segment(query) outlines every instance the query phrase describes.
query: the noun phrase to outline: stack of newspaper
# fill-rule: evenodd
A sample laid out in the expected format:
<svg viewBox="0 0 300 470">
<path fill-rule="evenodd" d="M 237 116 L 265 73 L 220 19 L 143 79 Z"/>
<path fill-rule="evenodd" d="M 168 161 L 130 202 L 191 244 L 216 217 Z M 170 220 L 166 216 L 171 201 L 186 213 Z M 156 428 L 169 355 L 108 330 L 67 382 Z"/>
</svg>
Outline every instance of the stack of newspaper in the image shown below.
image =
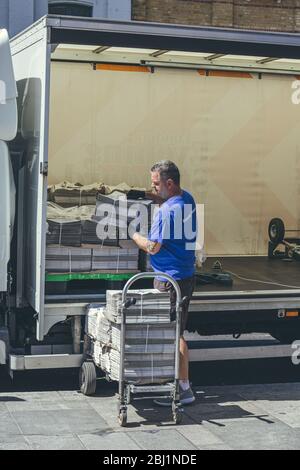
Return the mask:
<svg viewBox="0 0 300 470">
<path fill-rule="evenodd" d="M 167 316 L 165 314 L 165 294 L 151 290 L 148 297 L 145 290 L 143 293 L 147 298 L 144 315 L 131 314 L 130 310 L 136 310 L 134 305 L 126 310 L 127 315 L 124 341 L 125 345 L 124 365 L 120 363 L 120 354 L 122 343 L 121 323 L 111 320 L 112 316 L 116 319 L 120 319 L 121 312 L 119 302 L 120 291 L 108 291 L 108 302 L 109 308 L 94 304 L 89 305 L 86 320 L 86 334 L 91 338 L 89 354 L 93 357 L 96 364 L 109 375 L 112 380 L 119 380 L 120 368 L 124 367 L 125 381 L 137 384 L 164 383 L 174 379 L 175 355 L 175 323 L 169 320 L 170 305 L 168 305 Z M 158 306 L 162 306 L 163 313 L 160 318 L 159 312 L 155 310 Z M 130 291 L 129 297 L 136 296 L 138 291 Z M 112 307 L 116 309 L 115 315 L 111 315 Z M 164 317 L 164 322 L 155 320 Z M 148 323 L 143 321 L 148 317 Z M 157 298 L 153 297 L 155 293 Z"/>
<path fill-rule="evenodd" d="M 97 193 L 102 190 L 103 186 L 103 183 L 95 183 L 88 185 L 83 185 L 79 183 L 73 183 L 65 181 L 61 183 L 53 185 L 49 188 L 48 192 L 48 196 L 49 200 L 61 206 L 66 207 L 78 206 L 87 205 L 95 205 Z"/>
<path fill-rule="evenodd" d="M 128 294 L 128 298 L 135 299 L 135 304 L 126 310 L 127 323 L 163 323 L 169 321 L 170 303 L 170 297 L 168 292 L 160 292 L 155 289 L 140 289 L 136 290 L 130 290 Z M 106 301 L 107 299 L 106 312 L 107 318 L 111 321 L 117 323 L 121 323 L 122 309 L 122 290 L 108 290 L 106 293 Z"/>
<path fill-rule="evenodd" d="M 86 273 L 91 272 L 110 272 L 114 273 L 131 272 L 138 272 L 138 248 L 125 248 L 105 246 L 94 248 L 91 246 L 82 246 L 78 248 L 71 246 L 64 246 L 60 245 L 47 245 L 46 250 L 46 271 L 51 272 L 59 272 L 63 273 L 80 272 Z"/>
<path fill-rule="evenodd" d="M 144 199 L 135 200 L 131 199 L 127 199 L 123 193 L 116 191 L 109 195 L 97 194 L 96 209 L 96 215 L 98 219 L 105 214 L 110 226 L 118 227 L 117 233 L 119 238 L 124 239 L 130 239 L 132 232 L 138 231 L 145 235 L 149 232 L 151 224 L 153 201 Z"/>
<path fill-rule="evenodd" d="M 46 238 L 47 245 L 55 245 L 72 246 L 77 247 L 81 245 L 81 220 L 63 219 L 48 219 L 48 229 L 47 233 Z"/>
<path fill-rule="evenodd" d="M 101 232 L 97 232 L 97 225 L 99 222 L 94 216 L 86 220 L 82 220 L 82 231 L 81 240 L 82 244 L 87 244 L 113 246 L 118 246 L 118 237 L 111 237 L 101 236 Z"/>
<path fill-rule="evenodd" d="M 91 268 L 91 249 L 89 248 L 64 247 L 62 246 L 48 245 L 46 251 L 46 271 L 55 273 L 90 272 Z"/>
<path fill-rule="evenodd" d="M 137 246 L 130 248 L 125 248 L 105 246 L 104 245 L 97 248 L 93 248 L 92 253 L 92 270 L 112 270 L 118 272 L 121 270 L 129 270 L 132 272 L 138 270 L 138 250 Z"/>
</svg>

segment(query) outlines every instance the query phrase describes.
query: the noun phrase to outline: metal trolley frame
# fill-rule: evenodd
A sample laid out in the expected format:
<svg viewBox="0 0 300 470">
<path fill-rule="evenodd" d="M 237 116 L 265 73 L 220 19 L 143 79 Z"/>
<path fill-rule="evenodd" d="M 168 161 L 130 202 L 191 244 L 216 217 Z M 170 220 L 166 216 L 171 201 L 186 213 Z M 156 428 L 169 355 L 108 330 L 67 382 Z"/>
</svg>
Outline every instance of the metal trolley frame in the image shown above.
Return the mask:
<svg viewBox="0 0 300 470">
<path fill-rule="evenodd" d="M 178 425 L 182 420 L 183 410 L 180 403 L 179 388 L 180 343 L 181 308 L 185 299 L 181 299 L 181 292 L 178 284 L 170 275 L 159 272 L 147 272 L 145 273 L 138 273 L 128 280 L 122 291 L 122 308 L 121 331 L 120 366 L 119 384 L 118 405 L 118 418 L 120 426 L 126 426 L 127 422 L 127 408 L 130 403 L 131 395 L 147 393 L 154 394 L 163 393 L 165 397 L 168 392 L 172 398 L 172 413 L 173 421 Z M 158 277 L 159 276 L 165 278 L 171 283 L 175 290 L 176 294 L 176 325 L 175 348 L 175 368 L 174 381 L 166 384 L 148 385 L 136 385 L 126 382 L 125 377 L 125 364 L 124 366 L 125 354 L 126 322 L 126 310 L 135 303 L 135 299 L 131 298 L 127 299 L 128 292 L 133 283 L 141 279 Z M 82 393 L 89 395 L 95 393 L 96 387 L 96 373 L 95 364 L 90 360 L 85 360 L 81 367 L 80 376 L 80 386 Z M 107 378 L 109 381 L 109 373 Z"/>
</svg>

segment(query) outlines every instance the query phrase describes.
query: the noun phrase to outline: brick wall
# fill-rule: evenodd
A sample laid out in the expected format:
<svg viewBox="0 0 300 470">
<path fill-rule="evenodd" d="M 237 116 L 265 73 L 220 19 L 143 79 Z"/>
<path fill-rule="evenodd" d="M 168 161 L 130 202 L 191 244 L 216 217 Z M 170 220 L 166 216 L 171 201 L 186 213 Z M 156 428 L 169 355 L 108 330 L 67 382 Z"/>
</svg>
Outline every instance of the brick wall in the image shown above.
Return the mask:
<svg viewBox="0 0 300 470">
<path fill-rule="evenodd" d="M 199 25 L 227 27 L 276 31 L 281 31 L 300 32 L 300 0 L 132 0 L 132 19 L 141 21 L 145 21 Z"/>
</svg>

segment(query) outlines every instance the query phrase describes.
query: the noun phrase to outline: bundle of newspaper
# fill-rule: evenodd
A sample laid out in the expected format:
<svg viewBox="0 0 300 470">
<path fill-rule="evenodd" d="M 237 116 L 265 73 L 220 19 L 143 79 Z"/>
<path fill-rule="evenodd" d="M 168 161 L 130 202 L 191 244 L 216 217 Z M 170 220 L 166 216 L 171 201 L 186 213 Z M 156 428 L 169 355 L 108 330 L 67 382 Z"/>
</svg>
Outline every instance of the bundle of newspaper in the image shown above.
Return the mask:
<svg viewBox="0 0 300 470">
<path fill-rule="evenodd" d="M 46 265 L 45 267 L 47 272 L 61 273 L 84 272 L 91 272 L 91 263 L 92 259 L 91 252 L 92 250 L 89 248 L 64 247 L 59 245 L 48 245 L 46 249 Z"/>
<path fill-rule="evenodd" d="M 50 272 L 65 273 L 80 272 L 84 273 L 95 272 L 100 272 L 104 273 L 109 272 L 115 274 L 125 272 L 129 272 L 133 273 L 138 272 L 138 247 L 128 248 L 101 246 L 94 248 L 91 246 L 80 246 L 80 247 L 56 245 L 51 245 L 46 246 L 46 271 Z"/>
<path fill-rule="evenodd" d="M 135 324 L 131 323 L 126 325 L 126 339 L 125 350 L 131 353 L 170 353 L 174 350 L 175 330 L 174 323 L 170 322 L 163 324 L 159 323 L 157 324 L 153 323 L 143 324 L 137 323 Z M 86 333 L 91 337 L 105 345 L 110 346 L 119 351 L 121 342 L 121 325 L 113 322 L 108 319 L 106 309 L 100 305 L 96 304 L 91 304 L 88 308 L 88 312 L 86 318 Z"/>
<path fill-rule="evenodd" d="M 81 245 L 81 224 L 80 220 L 74 220 L 52 219 L 48 219 L 48 228 L 46 236 L 46 241 L 47 245 L 54 245 L 80 247 Z"/>
<path fill-rule="evenodd" d="M 86 319 L 86 334 L 93 340 L 89 342 L 89 353 L 93 358 L 95 363 L 103 370 L 108 373 L 112 380 L 119 380 L 120 372 L 120 367 L 124 367 L 124 375 L 127 382 L 138 384 L 157 383 L 164 383 L 174 379 L 175 351 L 175 323 L 171 322 L 155 324 L 126 324 L 124 341 L 125 343 L 125 351 L 124 364 L 120 364 L 121 336 L 121 325 L 110 321 L 107 317 L 106 308 L 96 304 L 91 304 L 88 308 Z"/>
<path fill-rule="evenodd" d="M 104 246 L 99 246 L 99 248 L 93 248 L 92 253 L 92 271 L 102 270 L 112 270 L 117 273 L 121 270 L 128 270 L 133 272 L 138 270 L 138 247 L 132 242 L 132 248 L 127 248 Z"/>
<path fill-rule="evenodd" d="M 87 185 L 83 185 L 79 183 L 73 183 L 66 181 L 53 185 L 48 188 L 48 200 L 49 200 L 61 206 L 66 207 L 78 206 L 87 205 L 95 205 L 98 192 L 105 192 L 105 188 L 103 183 L 95 183 Z"/>
<path fill-rule="evenodd" d="M 89 244 L 105 246 L 118 246 L 118 236 L 114 237 L 108 237 L 104 236 L 97 230 L 97 226 L 99 222 L 93 215 L 90 219 L 81 221 L 82 229 L 81 240 L 82 244 Z"/>
<path fill-rule="evenodd" d="M 175 359 L 173 354 L 168 355 L 164 354 L 147 354 L 131 355 L 126 352 L 124 362 L 124 378 L 127 382 L 141 385 L 142 384 L 165 383 L 174 380 L 175 367 L 174 366 Z M 108 347 L 98 347 L 100 352 L 100 367 L 109 374 L 111 380 L 118 381 L 120 376 L 120 367 L 123 367 L 120 363 L 120 353 L 112 348 Z"/>
<path fill-rule="evenodd" d="M 129 323 L 151 323 L 168 322 L 170 318 L 170 294 L 167 292 L 161 292 L 155 289 L 138 289 L 138 290 L 129 290 L 127 297 L 133 299 L 135 303 L 128 309 L 126 309 L 126 321 Z M 105 313 L 108 319 L 116 323 L 121 323 L 122 307 L 122 290 L 108 290 L 106 293 L 106 301 L 107 301 Z"/>
<path fill-rule="evenodd" d="M 52 202 L 47 202 L 47 232 L 46 239 L 47 245 L 54 245 L 73 246 L 77 247 L 81 245 L 82 241 L 82 222 L 89 219 L 95 211 L 95 206 L 87 206 L 64 208 Z"/>
<path fill-rule="evenodd" d="M 100 219 L 105 213 L 105 219 L 108 223 L 110 227 L 115 227 L 117 231 L 117 234 L 120 239 L 130 239 L 133 233 L 137 231 L 146 236 L 150 229 L 151 225 L 153 201 L 145 199 L 134 200 L 132 199 L 128 199 L 124 193 L 117 191 L 115 191 L 108 195 L 97 193 L 96 210 L 96 218 Z"/>
</svg>

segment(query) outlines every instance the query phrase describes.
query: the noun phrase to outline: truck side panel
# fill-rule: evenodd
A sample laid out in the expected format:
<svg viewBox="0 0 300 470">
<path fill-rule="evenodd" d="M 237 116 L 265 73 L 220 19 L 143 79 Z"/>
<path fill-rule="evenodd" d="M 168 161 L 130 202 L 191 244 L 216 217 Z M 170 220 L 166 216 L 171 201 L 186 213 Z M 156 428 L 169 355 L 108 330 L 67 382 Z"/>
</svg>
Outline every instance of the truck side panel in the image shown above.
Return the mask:
<svg viewBox="0 0 300 470">
<path fill-rule="evenodd" d="M 15 143 L 15 149 L 19 148 L 25 174 L 24 213 L 24 226 L 22 227 L 24 236 L 24 289 L 26 299 L 38 314 L 37 329 L 37 339 L 42 340 L 44 336 L 43 330 L 44 312 L 44 272 L 46 220 L 45 214 L 47 195 L 48 128 L 49 88 L 49 71 L 50 47 L 47 43 L 47 29 L 43 28 L 39 33 L 37 38 L 32 37 L 31 43 L 21 44 L 13 46 L 13 61 L 18 91 L 18 110 L 19 116 L 18 133 Z"/>
</svg>

